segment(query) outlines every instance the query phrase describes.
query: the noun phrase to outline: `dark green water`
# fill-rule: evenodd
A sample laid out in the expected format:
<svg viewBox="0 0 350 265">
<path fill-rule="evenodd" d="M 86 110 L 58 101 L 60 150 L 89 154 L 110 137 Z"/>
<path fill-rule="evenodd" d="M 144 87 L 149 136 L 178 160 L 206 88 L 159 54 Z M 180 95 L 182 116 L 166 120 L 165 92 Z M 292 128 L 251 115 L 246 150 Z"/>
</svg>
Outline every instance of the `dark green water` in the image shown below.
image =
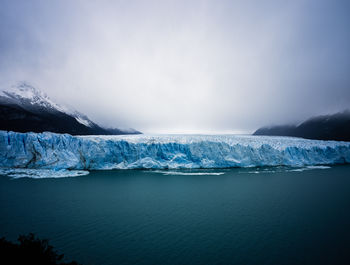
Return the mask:
<svg viewBox="0 0 350 265">
<path fill-rule="evenodd" d="M 33 232 L 43 238 L 49 238 L 51 243 L 70 260 L 74 259 L 84 264 L 350 264 L 350 166 L 337 166 L 330 169 L 317 169 L 298 172 L 289 172 L 281 170 L 256 174 L 250 169 L 241 169 L 206 171 L 201 172 L 224 172 L 224 175 L 164 175 L 158 172 L 146 171 L 109 171 L 91 172 L 90 175 L 72 178 L 52 179 L 12 179 L 0 175 L 0 235 L 12 240 L 16 239 L 19 234 Z"/>
</svg>

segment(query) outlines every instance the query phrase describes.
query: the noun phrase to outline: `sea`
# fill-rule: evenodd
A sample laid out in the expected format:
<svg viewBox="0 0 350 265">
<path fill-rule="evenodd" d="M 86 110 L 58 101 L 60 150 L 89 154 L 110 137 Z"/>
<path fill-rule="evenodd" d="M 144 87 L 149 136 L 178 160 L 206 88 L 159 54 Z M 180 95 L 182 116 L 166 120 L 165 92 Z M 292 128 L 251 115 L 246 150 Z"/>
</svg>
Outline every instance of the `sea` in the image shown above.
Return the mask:
<svg viewBox="0 0 350 265">
<path fill-rule="evenodd" d="M 78 175 L 74 177 L 44 178 L 34 178 L 19 176 L 0 175 L 0 236 L 15 241 L 20 234 L 34 233 L 38 237 L 48 239 L 58 252 L 64 254 L 67 261 L 74 260 L 84 265 L 149 264 L 350 264 L 350 165 L 295 167 L 269 167 L 198 170 L 119 170 L 91 171 L 86 175 Z"/>
</svg>

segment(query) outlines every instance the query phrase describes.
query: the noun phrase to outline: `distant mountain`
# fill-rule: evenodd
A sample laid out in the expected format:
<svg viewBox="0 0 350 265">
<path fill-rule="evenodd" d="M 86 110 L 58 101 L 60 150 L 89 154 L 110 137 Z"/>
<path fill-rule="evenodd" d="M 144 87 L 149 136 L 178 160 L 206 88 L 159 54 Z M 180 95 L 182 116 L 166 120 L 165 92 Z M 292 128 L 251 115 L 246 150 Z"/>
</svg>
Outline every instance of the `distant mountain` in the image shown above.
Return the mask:
<svg viewBox="0 0 350 265">
<path fill-rule="evenodd" d="M 104 128 L 93 122 L 85 115 L 78 112 L 59 105 L 52 101 L 45 93 L 24 82 L 20 82 L 17 86 L 12 87 L 8 90 L 4 91 L 0 91 L 0 130 L 23 132 L 40 132 L 47 131 L 59 133 L 66 133 L 74 135 L 107 135 L 130 134 L 141 134 L 138 131 L 131 129 L 124 130 L 115 128 Z"/>
<path fill-rule="evenodd" d="M 283 136 L 292 136 L 305 138 L 310 139 L 329 140 L 350 141 L 350 110 L 345 111 L 331 115 L 326 115 L 314 117 L 307 120 L 299 125 L 271 126 L 273 127 L 263 127 L 254 132 L 253 135 L 260 135 Z"/>
</svg>

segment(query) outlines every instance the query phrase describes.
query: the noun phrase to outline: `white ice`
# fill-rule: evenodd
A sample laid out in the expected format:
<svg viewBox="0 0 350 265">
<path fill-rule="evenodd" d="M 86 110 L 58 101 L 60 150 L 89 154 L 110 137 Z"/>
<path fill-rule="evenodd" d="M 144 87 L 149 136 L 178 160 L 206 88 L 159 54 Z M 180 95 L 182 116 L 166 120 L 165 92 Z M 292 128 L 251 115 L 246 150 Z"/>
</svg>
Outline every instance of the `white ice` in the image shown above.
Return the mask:
<svg viewBox="0 0 350 265">
<path fill-rule="evenodd" d="M 88 170 L 115 169 L 177 169 L 247 167 L 264 166 L 290 166 L 295 167 L 342 164 L 350 163 L 350 142 L 308 140 L 299 138 L 285 137 L 223 135 L 134 135 L 112 136 L 72 136 L 67 134 L 43 133 L 20 133 L 0 131 L 0 168 L 12 168 Z"/>
</svg>

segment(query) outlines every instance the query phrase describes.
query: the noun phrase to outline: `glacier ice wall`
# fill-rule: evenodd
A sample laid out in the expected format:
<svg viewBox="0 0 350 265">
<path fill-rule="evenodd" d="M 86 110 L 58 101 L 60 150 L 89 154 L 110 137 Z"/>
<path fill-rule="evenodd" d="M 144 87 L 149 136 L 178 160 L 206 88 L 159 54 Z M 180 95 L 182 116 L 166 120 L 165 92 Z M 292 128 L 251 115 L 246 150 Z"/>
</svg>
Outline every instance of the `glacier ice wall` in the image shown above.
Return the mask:
<svg viewBox="0 0 350 265">
<path fill-rule="evenodd" d="M 57 170 L 64 169 L 86 170 L 151 168 L 155 169 L 198 168 L 217 168 L 285 165 L 290 166 L 319 165 L 326 165 L 350 163 L 350 143 L 345 142 L 309 140 L 289 137 L 248 136 L 226 135 L 131 135 L 109 136 L 72 136 L 67 134 L 43 133 L 20 133 L 0 131 L 0 167 L 7 168 L 53 169 Z"/>
</svg>

